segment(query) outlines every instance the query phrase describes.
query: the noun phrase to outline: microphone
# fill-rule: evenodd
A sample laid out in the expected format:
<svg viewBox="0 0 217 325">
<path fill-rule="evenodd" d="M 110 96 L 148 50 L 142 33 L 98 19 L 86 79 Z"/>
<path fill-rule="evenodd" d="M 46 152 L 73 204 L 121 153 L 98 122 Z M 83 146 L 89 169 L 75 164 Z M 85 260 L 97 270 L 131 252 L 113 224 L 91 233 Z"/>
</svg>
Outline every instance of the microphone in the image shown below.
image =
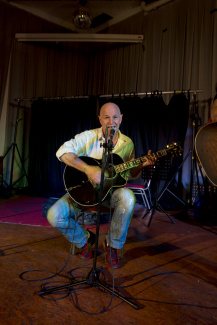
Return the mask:
<svg viewBox="0 0 217 325">
<path fill-rule="evenodd" d="M 110 132 L 110 139 L 113 139 L 115 132 L 116 131 L 114 127 L 111 127 Z"/>
</svg>

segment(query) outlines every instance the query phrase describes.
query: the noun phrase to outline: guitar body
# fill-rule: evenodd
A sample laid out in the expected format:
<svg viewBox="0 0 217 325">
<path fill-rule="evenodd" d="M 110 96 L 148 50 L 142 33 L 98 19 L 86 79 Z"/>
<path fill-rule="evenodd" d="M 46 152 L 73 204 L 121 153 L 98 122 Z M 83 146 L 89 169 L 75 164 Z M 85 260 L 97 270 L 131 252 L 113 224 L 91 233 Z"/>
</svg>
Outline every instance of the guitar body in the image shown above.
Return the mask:
<svg viewBox="0 0 217 325">
<path fill-rule="evenodd" d="M 63 176 L 65 187 L 72 200 L 79 205 L 86 206 L 94 206 L 99 204 L 101 198 L 100 191 L 100 184 L 94 188 L 90 181 L 87 178 L 86 174 L 70 166 L 66 166 L 64 172 Z M 126 179 L 122 176 L 124 172 L 140 165 L 147 161 L 150 155 L 144 156 L 127 162 L 123 162 L 122 158 L 116 154 L 113 154 L 113 167 L 110 161 L 104 172 L 105 177 L 104 179 L 102 191 L 102 200 L 104 200 L 109 192 L 112 188 L 120 188 L 126 186 Z M 167 145 L 167 148 L 152 154 L 154 158 L 160 158 L 164 156 L 169 154 L 173 155 L 181 154 L 182 150 L 178 141 L 178 143 Z M 84 156 L 79 158 L 89 165 L 93 166 L 97 166 L 102 168 L 102 161 L 94 158 Z"/>
<path fill-rule="evenodd" d="M 94 206 L 99 204 L 100 198 L 100 183 L 95 189 L 88 179 L 85 173 L 81 172 L 74 168 L 66 165 L 64 172 L 64 181 L 65 187 L 71 198 L 75 202 L 80 205 L 85 206 Z M 113 178 L 111 177 L 112 173 L 112 166 L 110 163 L 109 166 L 105 171 L 106 176 L 104 180 L 103 187 L 103 191 L 102 196 L 104 200 L 112 187 L 116 188 L 125 186 L 126 182 L 125 178 L 120 175 L 120 173 L 116 173 L 113 168 Z M 84 156 L 79 158 L 89 165 L 94 166 L 98 166 L 102 169 L 102 161 L 94 158 Z M 113 164 L 115 165 L 123 163 L 123 160 L 117 154 L 113 154 Z"/>
<path fill-rule="evenodd" d="M 212 183 L 216 186 L 217 186 L 217 122 L 215 123 L 211 123 L 206 125 L 199 130 L 196 136 L 195 141 L 195 149 L 200 162 L 204 170 L 206 175 Z"/>
</svg>

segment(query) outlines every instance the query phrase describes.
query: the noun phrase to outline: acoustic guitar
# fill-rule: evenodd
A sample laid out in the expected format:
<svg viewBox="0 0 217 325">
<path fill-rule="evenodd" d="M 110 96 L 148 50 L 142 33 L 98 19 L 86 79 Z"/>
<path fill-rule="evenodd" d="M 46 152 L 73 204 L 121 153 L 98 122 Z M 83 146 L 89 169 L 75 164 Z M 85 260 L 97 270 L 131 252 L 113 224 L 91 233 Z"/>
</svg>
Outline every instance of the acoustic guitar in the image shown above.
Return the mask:
<svg viewBox="0 0 217 325">
<path fill-rule="evenodd" d="M 94 206 L 99 204 L 100 188 L 100 184 L 95 187 L 93 187 L 91 183 L 87 177 L 84 173 L 70 166 L 66 165 L 63 176 L 65 187 L 69 195 L 74 202 L 80 205 L 85 206 Z M 124 177 L 124 172 L 132 168 L 136 167 L 140 165 L 148 159 L 148 155 L 127 162 L 123 162 L 122 158 L 116 154 L 113 154 L 113 165 L 109 162 L 104 174 L 105 174 L 103 185 L 102 195 L 104 200 L 107 196 L 109 192 L 112 188 L 120 188 L 126 185 L 127 181 Z M 166 149 L 159 151 L 150 155 L 151 156 L 158 158 L 168 155 L 174 156 L 181 153 L 182 149 L 179 143 L 175 143 L 168 145 Z M 102 167 L 102 160 L 95 159 L 90 157 L 80 156 L 79 158 L 89 165 Z"/>
<path fill-rule="evenodd" d="M 199 130 L 195 138 L 195 150 L 200 163 L 203 168 L 204 171 L 209 180 L 216 186 L 217 186 L 217 122 L 213 123 L 211 123 L 204 126 Z"/>
</svg>

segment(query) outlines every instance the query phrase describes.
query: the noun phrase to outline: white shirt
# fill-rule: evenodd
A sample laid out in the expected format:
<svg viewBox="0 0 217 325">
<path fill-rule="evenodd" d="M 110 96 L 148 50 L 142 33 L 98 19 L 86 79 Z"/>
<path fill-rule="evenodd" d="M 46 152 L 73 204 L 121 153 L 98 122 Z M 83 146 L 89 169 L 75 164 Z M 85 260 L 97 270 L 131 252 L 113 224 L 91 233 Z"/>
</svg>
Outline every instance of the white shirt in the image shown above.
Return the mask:
<svg viewBox="0 0 217 325">
<path fill-rule="evenodd" d="M 76 135 L 75 138 L 70 140 L 66 142 L 60 147 L 56 153 L 57 158 L 61 161 L 61 156 L 66 153 L 73 153 L 78 156 L 86 156 L 98 159 L 102 159 L 103 153 L 103 143 L 106 141 L 102 132 L 102 126 L 101 128 L 85 131 L 81 133 Z M 124 162 L 131 160 L 135 158 L 135 151 L 133 142 L 130 138 L 122 134 L 119 129 L 118 134 L 118 140 L 112 152 L 116 154 L 121 157 Z"/>
</svg>

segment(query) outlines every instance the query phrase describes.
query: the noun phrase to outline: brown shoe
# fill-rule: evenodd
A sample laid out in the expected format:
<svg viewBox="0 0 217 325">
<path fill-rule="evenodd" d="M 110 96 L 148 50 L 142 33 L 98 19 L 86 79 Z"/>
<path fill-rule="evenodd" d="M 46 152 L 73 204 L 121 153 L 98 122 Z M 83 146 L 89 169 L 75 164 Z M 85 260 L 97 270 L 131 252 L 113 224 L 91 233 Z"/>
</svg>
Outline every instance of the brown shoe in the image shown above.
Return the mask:
<svg viewBox="0 0 217 325">
<path fill-rule="evenodd" d="M 84 259 L 89 259 L 93 257 L 92 245 L 95 243 L 95 234 L 90 231 L 88 231 L 89 233 L 90 234 L 86 244 L 82 247 L 80 254 L 80 257 Z"/>
<path fill-rule="evenodd" d="M 118 258 L 117 249 L 113 248 L 108 245 L 107 244 L 106 239 L 103 243 L 104 248 L 106 253 L 105 263 L 107 267 L 119 268 L 120 266 L 119 260 Z"/>
</svg>

